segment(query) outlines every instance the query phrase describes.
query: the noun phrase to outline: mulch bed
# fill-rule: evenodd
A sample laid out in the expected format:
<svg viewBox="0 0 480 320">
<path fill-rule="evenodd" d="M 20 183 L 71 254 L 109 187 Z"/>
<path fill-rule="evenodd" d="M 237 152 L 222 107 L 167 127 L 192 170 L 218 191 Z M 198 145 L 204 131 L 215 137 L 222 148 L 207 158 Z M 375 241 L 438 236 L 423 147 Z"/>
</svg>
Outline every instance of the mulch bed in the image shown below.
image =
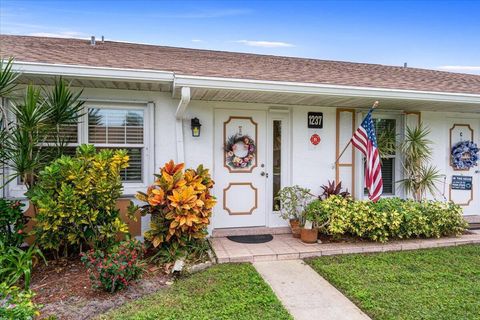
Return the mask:
<svg viewBox="0 0 480 320">
<path fill-rule="evenodd" d="M 91 288 L 91 284 L 86 269 L 78 258 L 65 260 L 49 261 L 48 266 L 41 263 L 33 270 L 31 288 L 36 294 L 34 301 L 42 305 L 41 314 L 41 318 L 46 318 L 49 316 L 55 316 L 59 319 L 67 319 L 71 320 L 84 319 L 90 319 L 113 308 L 117 307 L 131 300 L 137 299 L 143 296 L 154 292 L 167 286 L 167 282 L 171 280 L 171 276 L 160 268 L 153 265 L 147 266 L 143 277 L 135 283 L 131 285 L 126 289 L 113 294 Z"/>
</svg>

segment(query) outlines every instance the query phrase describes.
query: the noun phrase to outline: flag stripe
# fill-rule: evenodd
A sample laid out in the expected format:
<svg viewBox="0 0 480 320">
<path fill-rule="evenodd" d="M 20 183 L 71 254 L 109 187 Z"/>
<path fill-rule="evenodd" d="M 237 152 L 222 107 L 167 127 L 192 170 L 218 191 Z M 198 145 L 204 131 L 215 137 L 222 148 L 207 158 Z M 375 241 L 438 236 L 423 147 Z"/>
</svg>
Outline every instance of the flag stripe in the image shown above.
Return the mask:
<svg viewBox="0 0 480 320">
<path fill-rule="evenodd" d="M 383 182 L 381 172 L 381 167 L 380 158 L 378 150 L 374 124 L 371 115 L 373 109 L 371 109 L 357 130 L 356 130 L 351 139 L 352 144 L 361 152 L 363 153 L 366 159 L 365 168 L 365 183 L 369 193 L 369 199 L 376 202 L 380 197 L 383 191 Z"/>
</svg>

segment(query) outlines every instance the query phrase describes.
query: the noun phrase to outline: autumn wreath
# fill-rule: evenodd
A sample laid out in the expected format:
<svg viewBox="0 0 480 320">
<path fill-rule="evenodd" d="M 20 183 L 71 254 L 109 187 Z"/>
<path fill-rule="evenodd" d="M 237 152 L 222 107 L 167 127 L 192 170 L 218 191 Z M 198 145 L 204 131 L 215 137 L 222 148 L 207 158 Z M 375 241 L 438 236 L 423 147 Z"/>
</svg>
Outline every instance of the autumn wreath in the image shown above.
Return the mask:
<svg viewBox="0 0 480 320">
<path fill-rule="evenodd" d="M 246 168 L 250 167 L 252 163 L 255 156 L 256 147 L 253 139 L 247 135 L 236 134 L 229 137 L 225 144 L 224 151 L 225 149 L 226 162 L 230 167 L 235 168 Z"/>
</svg>

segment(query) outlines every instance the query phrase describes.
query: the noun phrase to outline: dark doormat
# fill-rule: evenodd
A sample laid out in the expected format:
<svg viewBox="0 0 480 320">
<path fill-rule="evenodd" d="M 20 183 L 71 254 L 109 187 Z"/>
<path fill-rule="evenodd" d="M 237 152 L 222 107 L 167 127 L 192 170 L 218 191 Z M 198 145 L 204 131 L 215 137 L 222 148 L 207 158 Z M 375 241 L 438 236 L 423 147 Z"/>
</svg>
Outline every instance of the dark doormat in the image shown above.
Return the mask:
<svg viewBox="0 0 480 320">
<path fill-rule="evenodd" d="M 273 236 L 269 234 L 263 234 L 261 235 L 252 235 L 232 236 L 227 236 L 227 240 L 228 239 L 235 242 L 242 243 L 252 244 L 257 243 L 263 243 L 271 241 L 273 238 Z"/>
</svg>

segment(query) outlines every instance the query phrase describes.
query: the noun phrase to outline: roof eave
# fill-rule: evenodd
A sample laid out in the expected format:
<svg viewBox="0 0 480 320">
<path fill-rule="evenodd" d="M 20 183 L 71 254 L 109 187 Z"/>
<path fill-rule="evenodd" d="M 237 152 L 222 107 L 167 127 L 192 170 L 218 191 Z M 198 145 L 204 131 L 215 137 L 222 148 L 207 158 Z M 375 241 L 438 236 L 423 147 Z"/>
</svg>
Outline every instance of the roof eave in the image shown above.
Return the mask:
<svg viewBox="0 0 480 320">
<path fill-rule="evenodd" d="M 160 82 L 173 83 L 173 87 L 177 89 L 183 87 L 228 90 L 256 91 L 314 95 L 323 95 L 357 97 L 370 97 L 378 99 L 384 98 L 429 101 L 451 102 L 480 104 L 480 94 L 408 90 L 383 88 L 344 86 L 339 85 L 293 82 L 271 81 L 247 79 L 213 77 L 184 75 L 180 75 L 173 72 L 143 69 L 100 67 L 77 65 L 41 63 L 32 62 L 14 61 L 14 70 L 31 75 L 42 75 L 75 77 L 93 79 L 105 79 L 131 81 Z"/>
</svg>

